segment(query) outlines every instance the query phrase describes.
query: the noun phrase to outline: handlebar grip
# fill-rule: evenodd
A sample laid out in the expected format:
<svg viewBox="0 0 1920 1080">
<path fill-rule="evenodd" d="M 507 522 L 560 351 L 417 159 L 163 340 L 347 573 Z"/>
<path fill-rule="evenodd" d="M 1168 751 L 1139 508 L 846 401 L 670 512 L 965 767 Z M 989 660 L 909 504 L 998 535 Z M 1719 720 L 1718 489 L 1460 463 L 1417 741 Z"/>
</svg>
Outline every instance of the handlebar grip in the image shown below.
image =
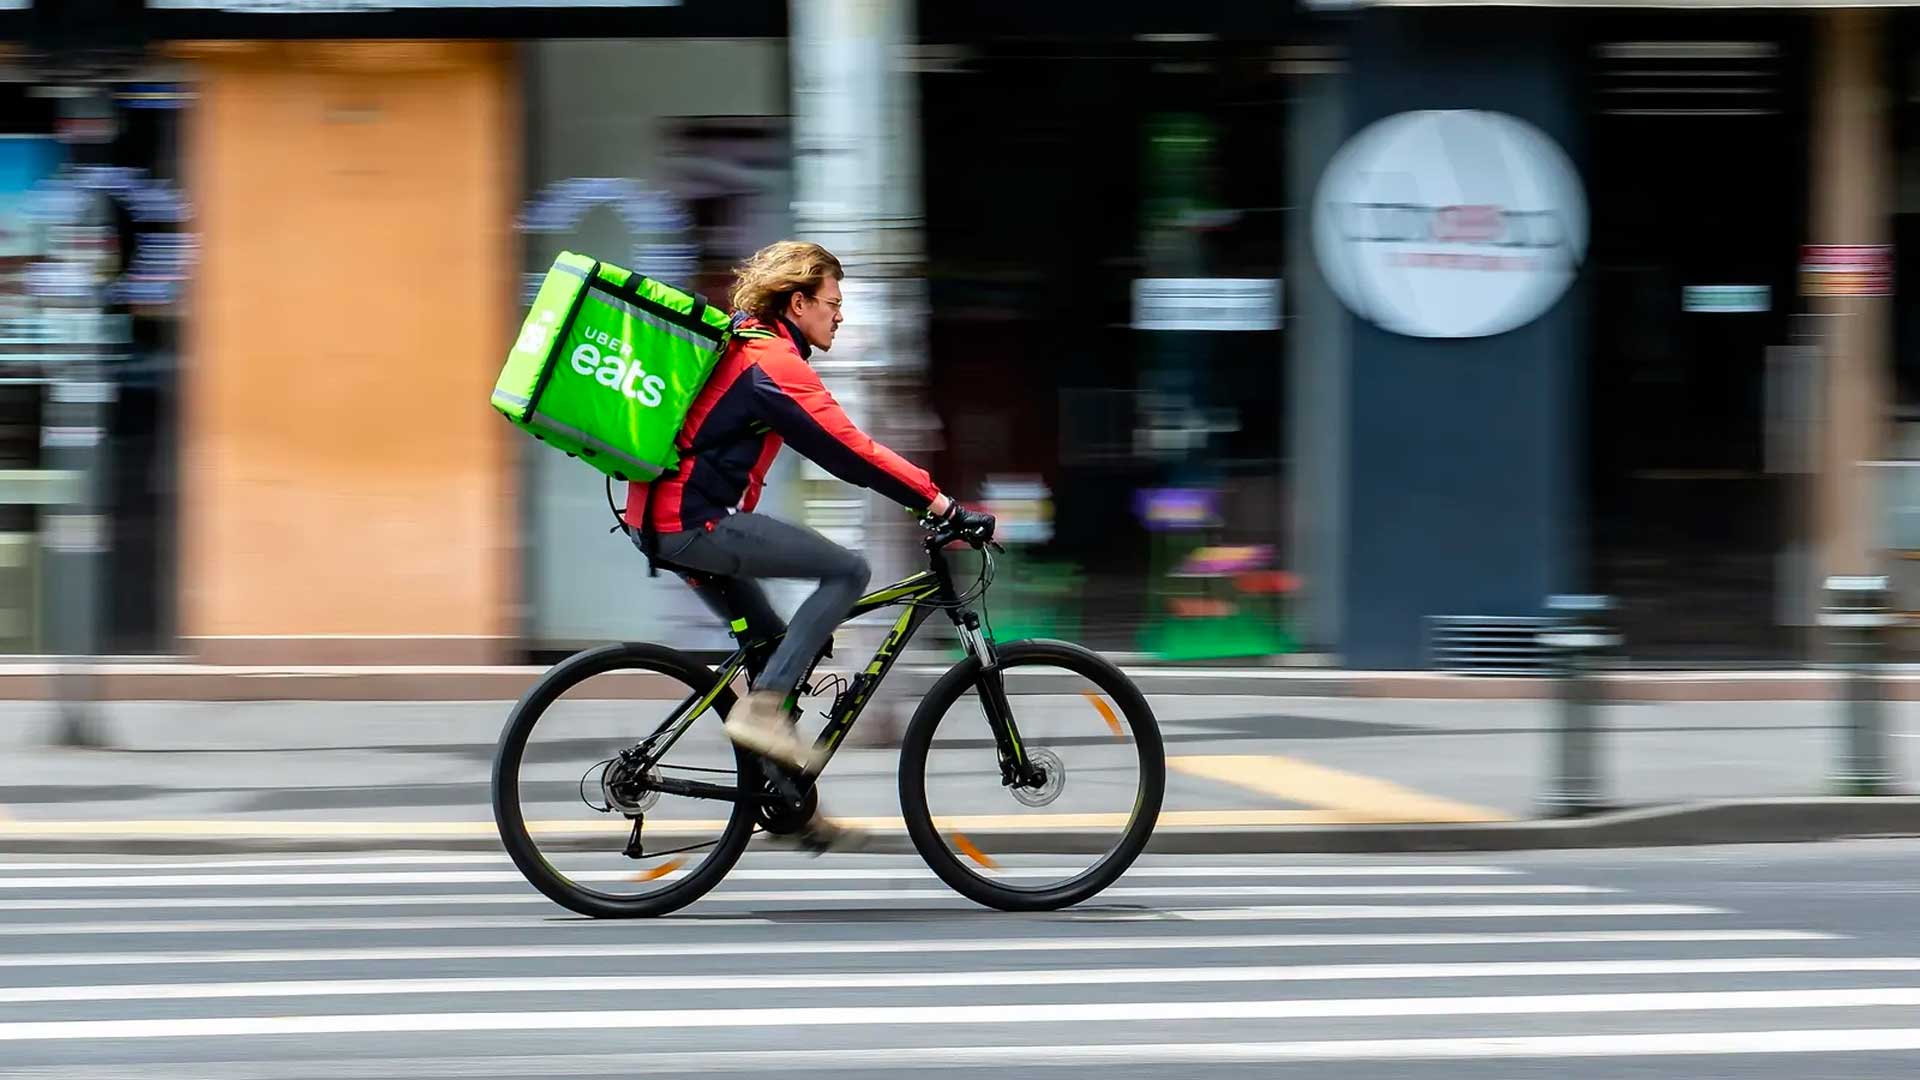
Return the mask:
<svg viewBox="0 0 1920 1080">
<path fill-rule="evenodd" d="M 943 519 L 922 518 L 922 524 L 926 531 L 929 545 L 943 547 L 955 541 L 962 541 L 977 549 L 992 545 L 997 551 L 1002 549 L 992 541 L 997 523 L 991 515 L 973 515 L 977 523 L 970 528 L 955 523 L 951 518 Z"/>
</svg>

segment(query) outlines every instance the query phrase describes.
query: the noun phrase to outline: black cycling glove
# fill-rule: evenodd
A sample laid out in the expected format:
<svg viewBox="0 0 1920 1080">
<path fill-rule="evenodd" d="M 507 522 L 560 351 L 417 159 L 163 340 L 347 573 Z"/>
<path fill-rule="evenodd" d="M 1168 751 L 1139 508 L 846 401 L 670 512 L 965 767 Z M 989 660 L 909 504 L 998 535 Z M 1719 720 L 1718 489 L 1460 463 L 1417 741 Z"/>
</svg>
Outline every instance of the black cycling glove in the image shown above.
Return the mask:
<svg viewBox="0 0 1920 1080">
<path fill-rule="evenodd" d="M 987 540 L 993 537 L 996 520 L 992 514 L 967 509 L 956 501 L 951 501 L 949 509 L 944 515 L 928 515 L 928 520 L 935 525 L 949 529 L 955 534 L 981 540 Z"/>
</svg>

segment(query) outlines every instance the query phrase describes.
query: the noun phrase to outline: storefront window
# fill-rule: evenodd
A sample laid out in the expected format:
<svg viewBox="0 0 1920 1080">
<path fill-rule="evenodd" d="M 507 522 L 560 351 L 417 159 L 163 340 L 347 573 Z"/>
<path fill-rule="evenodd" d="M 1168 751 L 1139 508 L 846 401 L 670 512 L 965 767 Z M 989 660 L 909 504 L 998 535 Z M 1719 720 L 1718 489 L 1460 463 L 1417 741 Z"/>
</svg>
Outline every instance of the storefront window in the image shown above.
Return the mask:
<svg viewBox="0 0 1920 1080">
<path fill-rule="evenodd" d="M 1593 583 L 1621 602 L 1619 619 L 1636 659 L 1653 662 L 1742 661 L 1793 654 L 1787 606 L 1804 555 L 1805 501 L 1777 454 L 1769 454 L 1768 401 L 1792 404 L 1807 400 L 1784 349 L 1795 343 L 1796 263 L 1807 234 L 1808 177 L 1807 80 L 1801 19 L 1717 15 L 1606 21 L 1596 26 L 1590 51 L 1588 181 L 1593 222 L 1589 274 L 1593 310 L 1584 409 L 1590 448 L 1587 490 Z"/>
<path fill-rule="evenodd" d="M 1178 659 L 1265 656 L 1295 649 L 1287 607 L 1294 580 L 1285 541 L 1285 384 L 1281 343 L 1285 79 L 1275 71 L 1272 46 L 1200 36 L 1073 43 L 1013 37 L 967 43 L 923 79 L 932 317 L 931 397 L 948 433 L 935 472 L 964 498 L 985 498 L 1024 524 L 992 603 L 1001 637 L 1056 632 L 1110 650 Z"/>
<path fill-rule="evenodd" d="M 170 79 L 129 75 L 110 83 L 0 83 L 0 651 L 24 653 L 81 647 L 111 654 L 171 652 L 175 633 L 174 604 L 178 352 L 187 278 L 195 252 L 190 209 L 177 186 L 179 117 L 192 98 L 189 88 Z M 98 608 L 83 640 L 53 638 L 50 615 L 69 617 L 75 604 Z"/>
</svg>

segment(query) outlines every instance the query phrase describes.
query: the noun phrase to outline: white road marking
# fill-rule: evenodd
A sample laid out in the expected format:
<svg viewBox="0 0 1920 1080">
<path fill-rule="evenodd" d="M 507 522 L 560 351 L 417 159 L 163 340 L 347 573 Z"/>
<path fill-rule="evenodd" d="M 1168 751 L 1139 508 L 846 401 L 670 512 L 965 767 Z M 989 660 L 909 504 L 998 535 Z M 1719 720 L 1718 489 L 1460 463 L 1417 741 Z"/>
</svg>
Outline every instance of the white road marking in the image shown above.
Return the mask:
<svg viewBox="0 0 1920 1080">
<path fill-rule="evenodd" d="M 1198 921 L 1307 921 L 1548 918 L 1624 918 L 1731 914 L 1726 909 L 1691 905 L 1649 904 L 1603 904 L 1597 905 L 1345 905 L 1195 909 L 1140 913 L 1069 912 L 1059 916 L 1062 920 L 1099 922 L 1141 920 Z M 0 924 L 0 936 L 202 933 L 248 933 L 300 931 L 344 931 L 478 929 L 508 928 L 533 929 L 555 926 L 601 927 L 600 933 L 620 930 L 620 921 L 499 916 L 424 916 L 420 917 L 117 922 Z M 700 926 L 718 923 L 773 923 L 765 918 L 697 917 L 651 926 Z"/>
<path fill-rule="evenodd" d="M 462 1078 L 478 1074 L 506 1077 L 633 1075 L 697 1076 L 713 1072 L 789 1072 L 834 1069 L 921 1069 L 940 1066 L 1202 1064 L 1416 1060 L 1531 1059 L 1865 1053 L 1920 1050 L 1920 1028 L 1699 1032 L 1646 1034 L 1369 1039 L 1268 1042 L 1107 1043 L 1070 1045 L 908 1047 L 567 1054 L 474 1057 L 340 1058 L 317 1061 L 142 1062 L 137 1073 L 145 1080 L 285 1080 L 289 1077 L 325 1077 L 329 1080 L 388 1080 L 392 1077 Z M 23 1069 L 18 1075 L 66 1080 L 126 1080 L 126 1065 Z"/>
<path fill-rule="evenodd" d="M 857 941 L 704 942 L 644 944 L 429 946 L 389 948 L 217 950 L 101 953 L 83 952 L 0 955 L 0 967 L 106 967 L 407 961 L 724 956 L 799 956 L 861 954 L 962 954 L 993 953 L 1201 951 L 1310 948 L 1404 948 L 1589 944 L 1812 942 L 1842 940 L 1842 935 L 1800 930 L 1733 930 L 1565 931 L 1486 933 L 1238 935 L 1194 938 L 1182 935 Z"/>
<path fill-rule="evenodd" d="M 1236 1001 L 1154 1001 L 1064 1004 L 888 1006 L 435 1013 L 57 1021 L 0 1023 L 0 1042 L 110 1039 L 205 1038 L 293 1035 L 499 1031 L 741 1029 L 771 1027 L 859 1026 L 863 1027 L 1059 1023 L 1163 1024 L 1186 1021 L 1468 1016 L 1524 1016 L 1902 1007 L 1920 1006 L 1920 987 L 1793 990 Z"/>
<path fill-rule="evenodd" d="M 428 884 L 512 884 L 526 880 L 517 870 L 495 871 L 214 874 L 179 874 L 112 876 L 9 877 L 0 880 L 0 889 L 16 890 L 206 888 L 280 886 L 362 886 Z M 1588 886 L 1566 885 L 1468 885 L 1456 886 L 1384 885 L 1376 886 L 1199 886 L 1191 888 L 1212 890 L 1224 888 L 1332 890 L 1348 893 L 1432 889 L 1478 889 L 1541 894 L 1615 891 Z M 815 871 L 751 870 L 728 875 L 730 880 L 774 880 L 793 881 L 935 879 L 925 870 L 868 870 Z M 1301 874 L 1169 871 L 1148 868 L 1128 874 L 1141 877 L 1233 877 L 1308 876 Z M 1018 868 L 994 876 L 1040 880 L 1080 874 L 1086 866 Z M 566 871 L 563 863 L 561 870 L 580 882 L 610 882 L 631 880 L 639 866 L 614 870 Z M 1171 887 L 1144 887 L 1154 892 L 1179 891 Z M 1354 876 L 1337 873 L 1313 876 Z"/>
<path fill-rule="evenodd" d="M 802 973 L 695 976 L 581 976 L 481 977 L 182 983 L 0 988 L 0 1004 L 231 999 L 368 997 L 427 994 L 678 992 L 724 990 L 830 990 L 1254 983 L 1431 980 L 1656 975 L 1920 972 L 1920 959 L 1903 957 L 1819 958 L 1772 957 L 1735 959 L 1240 966 Z"/>
<path fill-rule="evenodd" d="M 595 920 L 563 914 L 551 917 L 511 916 L 436 916 L 315 919 L 189 920 L 9 924 L 0 922 L 0 936 L 206 934 L 317 932 L 429 931 L 455 929 L 571 930 L 581 933 L 632 933 L 632 928 L 614 920 Z M 657 920 L 648 926 L 684 928 L 718 925 L 772 925 L 774 920 L 760 917 L 709 917 L 692 919 Z"/>
<path fill-rule="evenodd" d="M 99 874 L 78 879 L 91 884 L 143 869 L 180 873 L 235 869 L 296 869 L 306 867 L 406 865 L 475 865 L 511 867 L 510 860 L 501 855 L 443 853 L 432 855 L 372 855 L 352 857 L 125 863 L 81 862 L 0 862 L 0 872 L 95 871 Z M 1476 865 L 1391 864 L 1337 865 L 1153 865 L 1143 861 L 1128 869 L 1126 877 L 1171 878 L 1455 877 L 1523 876 L 1524 870 Z M 795 864 L 786 868 L 736 868 L 728 874 L 728 880 L 874 880 L 903 876 L 934 877 L 917 856 L 889 856 L 862 854 L 860 868 Z M 1011 865 L 1002 876 L 1042 877 L 1082 869 L 1078 867 Z M 591 860 L 558 852 L 551 860 L 560 866 Z M 756 853 L 757 862 L 779 853 Z M 895 861 L 893 866 L 872 866 L 884 860 Z M 604 866 L 608 858 L 595 859 Z"/>
<path fill-rule="evenodd" d="M 105 860 L 83 861 L 34 861 L 0 862 L 0 871 L 93 871 L 119 873 L 136 870 L 197 871 L 213 869 L 255 869 L 369 865 L 510 865 L 510 860 L 503 854 L 447 853 L 379 854 L 282 858 L 226 859 L 199 861 L 189 855 L 168 861 L 129 862 Z"/>
<path fill-rule="evenodd" d="M 1259 906 L 1181 909 L 1141 912 L 1087 912 L 1079 917 L 1099 921 L 1248 921 L 1505 918 L 1589 918 L 1730 915 L 1728 909 L 1699 905 L 1659 904 L 1543 905 L 1335 905 Z"/>
<path fill-rule="evenodd" d="M 498 905 L 552 906 L 548 898 L 530 891 L 458 894 L 420 894 L 398 893 L 242 896 L 92 897 L 43 897 L 0 900 L 0 911 L 86 910 L 177 910 L 243 908 Z M 1277 886 L 1138 888 L 1110 888 L 1100 895 L 1110 898 L 1154 898 L 1170 900 L 1300 897 L 1437 897 L 1590 895 L 1612 891 L 1581 886 L 1538 885 L 1532 886 L 1298 887 Z M 748 890 L 722 889 L 704 896 L 701 903 L 774 903 L 898 901 L 917 902 L 963 900 L 947 889 Z M 636 894 L 658 888 L 658 882 L 641 889 L 630 874 L 621 880 L 634 884 Z"/>
</svg>

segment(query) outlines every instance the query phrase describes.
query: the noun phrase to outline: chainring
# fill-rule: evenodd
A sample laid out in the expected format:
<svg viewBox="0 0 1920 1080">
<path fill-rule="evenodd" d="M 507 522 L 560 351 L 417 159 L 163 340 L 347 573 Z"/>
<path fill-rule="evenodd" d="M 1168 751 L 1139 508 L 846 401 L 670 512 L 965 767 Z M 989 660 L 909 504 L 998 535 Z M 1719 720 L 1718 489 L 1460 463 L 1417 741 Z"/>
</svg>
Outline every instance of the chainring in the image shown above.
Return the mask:
<svg viewBox="0 0 1920 1080">
<path fill-rule="evenodd" d="M 813 818 L 818 806 L 818 793 L 816 787 L 808 786 L 798 808 L 778 799 L 763 799 L 756 805 L 756 821 L 765 832 L 775 835 L 791 835 L 797 833 Z M 771 785 L 767 785 L 764 794 L 772 794 Z"/>
</svg>

